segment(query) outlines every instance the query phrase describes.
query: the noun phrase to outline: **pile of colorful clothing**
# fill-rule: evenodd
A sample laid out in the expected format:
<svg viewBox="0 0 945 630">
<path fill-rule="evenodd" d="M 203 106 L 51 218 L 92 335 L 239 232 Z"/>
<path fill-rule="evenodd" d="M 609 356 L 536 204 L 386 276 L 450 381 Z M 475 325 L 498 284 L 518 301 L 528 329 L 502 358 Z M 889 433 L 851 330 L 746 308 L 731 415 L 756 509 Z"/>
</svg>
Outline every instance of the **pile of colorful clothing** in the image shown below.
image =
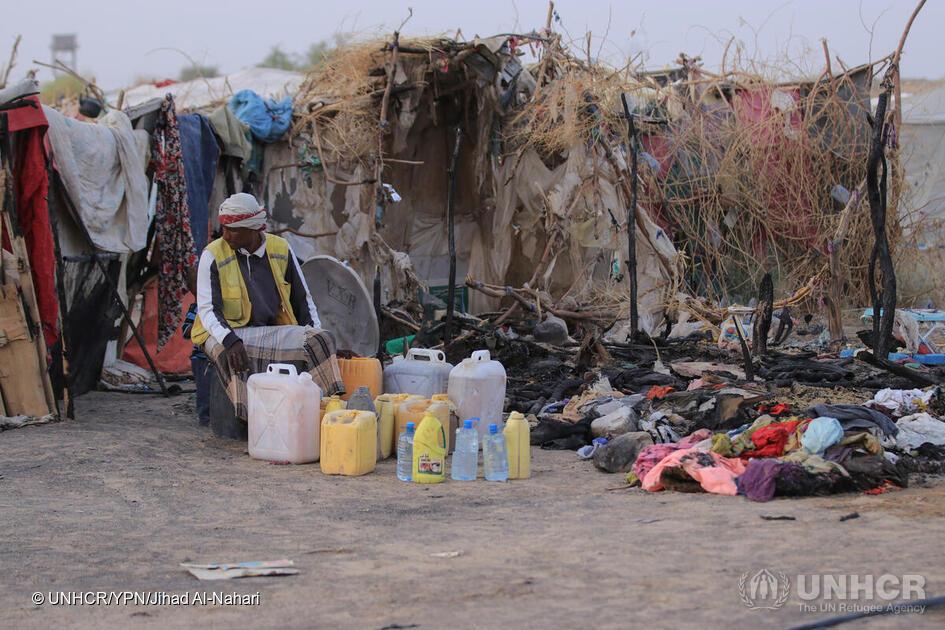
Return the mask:
<svg viewBox="0 0 945 630">
<path fill-rule="evenodd" d="M 753 501 L 768 501 L 777 496 L 810 496 L 852 491 L 884 492 L 888 489 L 905 487 L 919 452 L 945 458 L 945 422 L 926 412 L 933 393 L 916 391 L 894 395 L 883 391 L 865 405 L 814 405 L 802 413 L 793 412 L 787 404 L 759 406 L 754 410 L 760 414 L 753 422 L 728 431 L 713 431 L 703 428 L 679 440 L 645 446 L 639 451 L 627 481 L 649 491 L 670 490 L 744 496 Z M 895 406 L 888 404 L 893 397 L 899 404 Z"/>
</svg>

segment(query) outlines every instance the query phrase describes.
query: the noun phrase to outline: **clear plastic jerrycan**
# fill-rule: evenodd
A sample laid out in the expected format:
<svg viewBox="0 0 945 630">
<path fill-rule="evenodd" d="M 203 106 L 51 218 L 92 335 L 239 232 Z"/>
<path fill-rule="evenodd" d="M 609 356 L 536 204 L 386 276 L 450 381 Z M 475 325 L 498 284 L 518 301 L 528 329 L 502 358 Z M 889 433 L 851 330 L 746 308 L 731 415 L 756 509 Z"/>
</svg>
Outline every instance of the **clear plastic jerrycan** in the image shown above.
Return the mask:
<svg viewBox="0 0 945 630">
<path fill-rule="evenodd" d="M 262 460 L 297 463 L 316 462 L 319 458 L 319 423 L 320 391 L 309 373 L 298 374 L 295 366 L 288 364 L 270 364 L 265 373 L 251 375 L 247 381 L 248 411 L 248 450 L 251 457 Z"/>
<path fill-rule="evenodd" d="M 408 351 L 406 358 L 395 357 L 393 361 L 384 371 L 384 391 L 394 393 L 405 393 L 421 395 L 425 398 L 429 398 L 436 394 L 446 393 L 452 364 L 446 362 L 444 352 L 440 350 L 413 348 Z"/>
<path fill-rule="evenodd" d="M 490 424 L 496 424 L 501 432 L 503 425 L 502 414 L 504 406 L 506 389 L 506 372 L 501 363 L 491 359 L 489 350 L 480 350 L 472 353 L 471 357 L 464 360 L 453 368 L 449 376 L 448 396 L 455 406 L 459 418 L 480 418 L 478 429 L 482 444 Z"/>
</svg>

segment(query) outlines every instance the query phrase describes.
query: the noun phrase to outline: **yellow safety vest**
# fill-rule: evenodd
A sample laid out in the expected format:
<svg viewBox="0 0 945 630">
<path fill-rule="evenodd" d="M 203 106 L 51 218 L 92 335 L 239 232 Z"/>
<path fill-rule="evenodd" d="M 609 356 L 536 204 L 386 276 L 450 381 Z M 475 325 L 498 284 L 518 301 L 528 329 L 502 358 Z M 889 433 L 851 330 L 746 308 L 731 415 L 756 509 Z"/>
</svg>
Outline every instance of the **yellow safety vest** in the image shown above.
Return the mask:
<svg viewBox="0 0 945 630">
<path fill-rule="evenodd" d="M 234 329 L 244 327 L 250 321 L 252 306 L 241 271 L 236 258 L 237 254 L 224 239 L 218 238 L 207 246 L 216 262 L 223 306 L 223 315 L 230 327 Z M 287 241 L 279 236 L 265 234 L 266 252 L 281 300 L 281 311 L 277 317 L 276 325 L 297 325 L 297 320 L 291 307 L 290 298 L 291 288 L 285 277 L 290 255 Z M 191 333 L 193 344 L 202 345 L 210 335 L 198 316 L 195 321 Z"/>
</svg>

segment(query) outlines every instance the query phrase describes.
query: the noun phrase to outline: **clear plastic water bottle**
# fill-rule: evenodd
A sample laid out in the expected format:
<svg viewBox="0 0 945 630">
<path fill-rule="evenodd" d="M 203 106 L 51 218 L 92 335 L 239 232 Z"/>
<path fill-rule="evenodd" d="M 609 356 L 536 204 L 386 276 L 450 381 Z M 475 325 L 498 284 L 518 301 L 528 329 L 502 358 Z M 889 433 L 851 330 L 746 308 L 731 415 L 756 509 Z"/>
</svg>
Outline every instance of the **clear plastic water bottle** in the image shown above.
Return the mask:
<svg viewBox="0 0 945 630">
<path fill-rule="evenodd" d="M 496 481 L 503 482 L 508 480 L 508 459 L 506 443 L 504 434 L 498 431 L 498 426 L 495 424 L 489 424 L 489 432 L 485 437 L 483 447 L 484 471 L 484 476 L 487 481 Z"/>
<path fill-rule="evenodd" d="M 457 429 L 456 434 L 455 450 L 452 456 L 451 479 L 461 481 L 473 481 L 477 479 L 478 463 L 478 432 L 474 427 L 474 421 L 478 422 L 478 418 L 465 420 L 462 428 Z"/>
<path fill-rule="evenodd" d="M 407 422 L 406 429 L 400 436 L 398 441 L 397 456 L 397 476 L 400 481 L 410 482 L 412 479 L 413 457 L 413 446 L 415 427 L 415 422 Z"/>
</svg>

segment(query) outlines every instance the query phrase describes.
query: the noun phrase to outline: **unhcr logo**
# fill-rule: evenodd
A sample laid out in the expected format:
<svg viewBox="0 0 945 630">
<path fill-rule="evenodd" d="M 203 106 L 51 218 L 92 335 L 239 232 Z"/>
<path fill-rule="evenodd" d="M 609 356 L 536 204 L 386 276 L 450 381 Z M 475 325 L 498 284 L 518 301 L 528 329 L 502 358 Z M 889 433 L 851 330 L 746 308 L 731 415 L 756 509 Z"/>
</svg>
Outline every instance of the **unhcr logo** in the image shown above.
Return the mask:
<svg viewBox="0 0 945 630">
<path fill-rule="evenodd" d="M 859 612 L 885 609 L 889 612 L 925 612 L 921 602 L 925 597 L 925 579 L 922 575 L 907 574 L 899 576 L 890 574 L 877 575 L 865 574 L 803 574 L 793 577 L 800 609 L 805 612 Z M 739 595 L 744 605 L 751 610 L 776 610 L 783 607 L 792 593 L 792 581 L 783 573 L 764 568 L 759 570 L 746 572 L 739 578 Z"/>
<path fill-rule="evenodd" d="M 790 582 L 783 572 L 774 572 L 765 568 L 753 573 L 748 571 L 742 575 L 739 581 L 739 593 L 742 601 L 747 608 L 754 610 L 777 610 L 784 606 L 790 594 Z"/>
</svg>

